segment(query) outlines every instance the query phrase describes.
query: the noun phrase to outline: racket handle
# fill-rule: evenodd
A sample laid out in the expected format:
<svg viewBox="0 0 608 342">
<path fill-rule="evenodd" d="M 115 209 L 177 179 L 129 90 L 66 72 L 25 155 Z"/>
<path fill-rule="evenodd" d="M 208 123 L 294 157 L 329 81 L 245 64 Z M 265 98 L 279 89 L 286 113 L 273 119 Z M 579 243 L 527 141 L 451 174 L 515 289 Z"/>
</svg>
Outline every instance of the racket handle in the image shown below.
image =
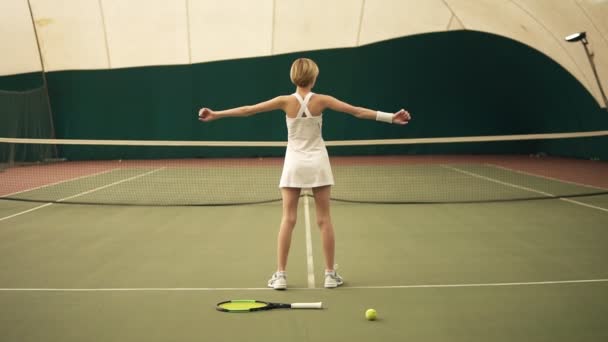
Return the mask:
<svg viewBox="0 0 608 342">
<path fill-rule="evenodd" d="M 318 302 L 314 303 L 292 303 L 291 306 L 292 309 L 322 309 L 322 302 Z"/>
</svg>

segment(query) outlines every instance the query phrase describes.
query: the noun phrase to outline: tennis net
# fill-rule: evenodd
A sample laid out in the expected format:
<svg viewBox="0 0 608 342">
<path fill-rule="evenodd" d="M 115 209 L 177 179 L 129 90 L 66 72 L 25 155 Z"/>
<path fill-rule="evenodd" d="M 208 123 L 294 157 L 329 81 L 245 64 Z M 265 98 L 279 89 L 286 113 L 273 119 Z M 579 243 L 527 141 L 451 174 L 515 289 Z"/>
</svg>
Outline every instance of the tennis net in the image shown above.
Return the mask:
<svg viewBox="0 0 608 342">
<path fill-rule="evenodd" d="M 286 142 L 154 141 L 31 139 L 0 138 L 0 200 L 85 204 L 181 206 L 198 205 L 229 205 L 262 203 L 280 200 L 279 182 Z M 332 199 L 337 201 L 371 203 L 459 203 L 527 200 L 600 195 L 608 193 L 608 164 L 607 160 L 608 131 L 577 133 L 413 139 L 352 141 L 326 141 L 336 184 L 332 189 Z"/>
</svg>

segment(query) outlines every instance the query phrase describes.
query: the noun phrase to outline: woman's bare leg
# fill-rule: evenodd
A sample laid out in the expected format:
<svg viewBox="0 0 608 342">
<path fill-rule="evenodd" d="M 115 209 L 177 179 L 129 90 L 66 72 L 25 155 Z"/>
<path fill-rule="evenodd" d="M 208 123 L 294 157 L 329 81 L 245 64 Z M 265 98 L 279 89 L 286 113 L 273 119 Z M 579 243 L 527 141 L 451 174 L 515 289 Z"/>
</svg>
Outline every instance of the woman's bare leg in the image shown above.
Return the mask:
<svg viewBox="0 0 608 342">
<path fill-rule="evenodd" d="M 298 204 L 301 188 L 281 188 L 283 203 L 283 211 L 282 218 L 277 240 L 277 271 L 285 271 L 287 263 L 291 242 L 293 229 L 294 229 L 297 219 L 297 214 Z"/>
</svg>

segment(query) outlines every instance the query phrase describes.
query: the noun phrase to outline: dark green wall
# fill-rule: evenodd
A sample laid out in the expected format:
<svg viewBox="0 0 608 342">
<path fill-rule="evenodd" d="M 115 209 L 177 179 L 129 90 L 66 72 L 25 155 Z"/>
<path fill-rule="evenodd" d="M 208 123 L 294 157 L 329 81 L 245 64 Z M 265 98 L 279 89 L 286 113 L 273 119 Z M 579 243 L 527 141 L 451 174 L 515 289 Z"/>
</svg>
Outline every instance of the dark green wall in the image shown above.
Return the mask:
<svg viewBox="0 0 608 342">
<path fill-rule="evenodd" d="M 356 48 L 339 49 L 179 66 L 149 67 L 94 71 L 66 71 L 49 73 L 48 77 L 57 136 L 62 138 L 107 139 L 211 140 L 286 140 L 286 130 L 283 115 L 277 112 L 241 119 L 230 119 L 204 124 L 196 121 L 196 111 L 202 106 L 219 109 L 255 103 L 278 95 L 291 93 L 294 89 L 289 80 L 289 67 L 295 58 L 303 56 L 312 58 L 319 64 L 321 71 L 315 92 L 328 93 L 353 104 L 386 111 L 395 111 L 403 107 L 409 109 L 414 118 L 410 125 L 402 127 L 355 119 L 347 115 L 327 111 L 324 117 L 324 135 L 326 140 L 463 136 L 564 132 L 608 129 L 608 113 L 600 109 L 594 99 L 574 77 L 547 56 L 527 46 L 503 37 L 474 31 L 454 31 L 405 37 Z M 365 153 L 502 153 L 513 152 L 526 153 L 543 152 L 608 159 L 607 139 L 593 139 L 583 147 L 579 144 L 525 142 L 504 144 L 426 145 L 383 147 L 359 150 Z M 258 151 L 253 154 L 281 154 L 280 150 Z M 217 154 L 205 149 L 194 154 L 205 156 Z M 340 149 L 337 153 L 352 153 L 352 149 Z"/>
<path fill-rule="evenodd" d="M 47 94 L 43 85 L 42 72 L 0 77 L 0 137 L 15 138 L 53 138 L 53 132 L 52 121 Z M 55 151 L 53 146 L 0 144 L 0 164 L 21 161 L 38 161 L 42 159 L 53 157 Z"/>
<path fill-rule="evenodd" d="M 0 91 L 23 91 L 41 87 L 43 86 L 42 72 L 36 72 L 34 73 L 27 73 L 15 75 L 5 76 L 0 76 Z"/>
</svg>

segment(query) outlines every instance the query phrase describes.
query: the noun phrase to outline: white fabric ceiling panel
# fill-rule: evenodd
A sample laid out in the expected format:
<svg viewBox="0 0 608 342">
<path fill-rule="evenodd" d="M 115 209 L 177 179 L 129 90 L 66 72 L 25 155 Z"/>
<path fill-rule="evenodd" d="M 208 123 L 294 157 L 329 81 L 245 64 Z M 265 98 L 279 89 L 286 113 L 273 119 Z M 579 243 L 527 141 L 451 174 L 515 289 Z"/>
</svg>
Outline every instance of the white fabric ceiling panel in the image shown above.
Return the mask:
<svg viewBox="0 0 608 342">
<path fill-rule="evenodd" d="M 357 45 L 357 39 L 362 12 L 362 0 L 334 0 L 330 1 L 316 0 L 299 1 L 295 0 L 275 0 L 274 35 L 273 54 L 344 47 L 352 47 Z"/>
<path fill-rule="evenodd" d="M 555 38 L 538 22 L 531 17 L 516 4 L 512 1 L 480 0 L 446 0 L 446 2 L 462 22 L 467 29 L 482 31 L 510 37 L 517 40 L 525 43 L 531 46 L 538 46 L 538 42 L 542 43 L 547 40 L 555 42 Z"/>
<path fill-rule="evenodd" d="M 20 0 L 0 0 L 0 76 L 39 71 L 42 70 L 35 35 L 27 2 Z"/>
<path fill-rule="evenodd" d="M 190 62 L 188 38 L 188 26 L 187 5 L 185 1 L 158 0 L 101 0 L 103 16 L 106 28 L 111 67 L 116 68 L 147 65 L 161 65 L 186 64 Z"/>
<path fill-rule="evenodd" d="M 75 69 L 97 69 L 109 67 L 104 31 L 98 0 L 55 0 L 51 2 L 47 0 L 30 0 L 37 29 L 45 67 L 47 71 Z"/>
<path fill-rule="evenodd" d="M 447 30 L 453 15 L 452 13 L 442 0 L 366 0 L 365 4 L 359 43 L 361 45 L 389 39 L 422 33 Z"/>
<path fill-rule="evenodd" d="M 395 38 L 429 32 L 466 29 L 491 33 L 511 38 L 539 50 L 566 68 L 600 101 L 600 93 L 584 50 L 580 45 L 565 42 L 562 37 L 573 32 L 587 31 L 600 78 L 608 88 L 608 0 L 307 0 L 30 0 L 46 70 L 95 69 L 184 64 L 364 45 Z M 0 76 L 36 71 L 42 69 L 27 0 L 0 0 L 0 37 L 1 41 Z"/>
<path fill-rule="evenodd" d="M 580 6 L 595 28 L 600 31 L 604 40 L 608 42 L 608 0 L 577 0 L 578 5 Z"/>
<path fill-rule="evenodd" d="M 192 63 L 270 55 L 272 51 L 273 0 L 261 0 L 257 1 L 245 0 L 230 0 L 218 1 L 190 0 L 189 5 L 189 12 L 191 35 L 190 35 Z"/>
<path fill-rule="evenodd" d="M 461 30 L 465 29 L 465 27 L 458 17 L 454 15 L 450 20 L 450 22 L 448 26 L 448 30 Z"/>
</svg>

